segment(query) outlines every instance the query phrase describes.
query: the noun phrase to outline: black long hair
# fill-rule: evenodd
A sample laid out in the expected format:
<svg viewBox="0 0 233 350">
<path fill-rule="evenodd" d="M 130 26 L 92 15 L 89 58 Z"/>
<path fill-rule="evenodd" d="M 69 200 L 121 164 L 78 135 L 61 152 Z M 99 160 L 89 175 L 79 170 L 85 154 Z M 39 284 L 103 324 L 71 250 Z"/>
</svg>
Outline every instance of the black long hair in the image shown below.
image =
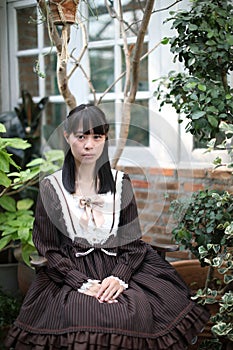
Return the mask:
<svg viewBox="0 0 233 350">
<path fill-rule="evenodd" d="M 95 171 L 95 185 L 99 193 L 106 193 L 110 191 L 113 193 L 115 190 L 115 184 L 113 178 L 110 164 L 109 160 L 108 149 L 108 137 L 109 125 L 107 122 L 105 115 L 102 110 L 95 106 L 91 104 L 81 104 L 70 111 L 69 115 L 64 123 L 64 128 L 68 135 L 76 131 L 81 121 L 83 128 L 83 133 L 88 134 L 92 133 L 100 135 L 106 135 L 106 138 L 102 154 L 96 162 Z M 62 171 L 62 181 L 65 188 L 69 193 L 75 193 L 75 171 L 76 171 L 74 158 L 70 148 L 69 149 L 64 160 Z M 97 188 L 97 178 L 99 182 L 98 190 Z"/>
</svg>

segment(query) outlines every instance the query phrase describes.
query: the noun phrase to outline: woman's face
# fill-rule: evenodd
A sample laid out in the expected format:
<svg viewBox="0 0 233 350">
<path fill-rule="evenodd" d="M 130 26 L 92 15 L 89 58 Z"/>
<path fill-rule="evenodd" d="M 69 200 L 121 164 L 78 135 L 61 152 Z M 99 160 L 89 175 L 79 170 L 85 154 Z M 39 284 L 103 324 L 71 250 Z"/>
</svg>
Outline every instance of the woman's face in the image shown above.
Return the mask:
<svg viewBox="0 0 233 350">
<path fill-rule="evenodd" d="M 65 132 L 65 136 L 71 148 L 71 151 L 76 161 L 81 164 L 90 164 L 95 163 L 102 154 L 106 138 L 106 135 L 95 134 L 91 132 L 90 134 L 84 134 L 82 129 L 78 128 L 77 132 L 73 132 L 69 135 Z"/>
</svg>

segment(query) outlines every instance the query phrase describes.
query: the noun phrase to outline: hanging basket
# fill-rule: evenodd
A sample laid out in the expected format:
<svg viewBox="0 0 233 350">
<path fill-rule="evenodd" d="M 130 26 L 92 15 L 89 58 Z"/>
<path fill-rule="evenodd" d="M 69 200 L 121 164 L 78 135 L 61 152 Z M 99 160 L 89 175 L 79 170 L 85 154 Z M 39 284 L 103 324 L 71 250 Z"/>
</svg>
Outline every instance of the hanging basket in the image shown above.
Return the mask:
<svg viewBox="0 0 233 350">
<path fill-rule="evenodd" d="M 76 16 L 78 8 L 79 0 L 49 0 L 49 2 L 50 12 L 52 16 L 52 20 L 55 25 L 57 25 L 74 24 L 76 21 Z"/>
</svg>

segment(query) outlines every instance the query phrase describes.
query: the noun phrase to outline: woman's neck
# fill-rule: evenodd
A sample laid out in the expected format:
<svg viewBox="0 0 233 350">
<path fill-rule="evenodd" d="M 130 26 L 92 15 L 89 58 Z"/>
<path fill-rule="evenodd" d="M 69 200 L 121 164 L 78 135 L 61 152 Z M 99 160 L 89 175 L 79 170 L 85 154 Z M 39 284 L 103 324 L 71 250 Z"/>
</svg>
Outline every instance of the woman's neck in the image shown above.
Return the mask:
<svg viewBox="0 0 233 350">
<path fill-rule="evenodd" d="M 75 185 L 75 192 L 77 195 L 84 196 L 92 196 L 96 194 L 94 168 L 93 166 L 86 166 L 81 166 L 80 165 L 76 174 Z"/>
</svg>

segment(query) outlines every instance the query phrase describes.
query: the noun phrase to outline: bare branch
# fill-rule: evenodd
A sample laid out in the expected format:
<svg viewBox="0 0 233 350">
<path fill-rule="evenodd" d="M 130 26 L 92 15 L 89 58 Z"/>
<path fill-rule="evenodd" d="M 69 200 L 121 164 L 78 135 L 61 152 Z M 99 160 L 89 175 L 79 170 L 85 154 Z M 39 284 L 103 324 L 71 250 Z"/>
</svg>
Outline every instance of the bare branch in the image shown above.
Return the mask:
<svg viewBox="0 0 233 350">
<path fill-rule="evenodd" d="M 183 0 L 176 0 L 175 2 L 168 6 L 164 8 L 152 11 L 152 14 L 160 12 L 167 10 L 172 7 L 176 5 L 178 3 L 182 1 Z"/>
<path fill-rule="evenodd" d="M 125 76 L 126 72 L 125 70 L 123 73 L 121 73 L 119 77 L 110 85 L 108 87 L 103 93 L 101 97 L 99 99 L 97 103 L 98 104 L 100 104 L 106 94 L 111 90 L 113 86 Z"/>
<path fill-rule="evenodd" d="M 123 40 L 123 49 L 125 57 L 126 71 L 126 76 L 124 90 L 124 98 L 126 98 L 129 90 L 130 88 L 130 72 L 131 68 L 130 55 L 132 50 L 129 50 L 128 47 L 127 38 L 126 33 L 124 29 L 123 14 L 121 1 L 119 1 L 119 11 L 120 15 L 117 18 L 119 19 L 120 23 L 121 32 Z"/>
<path fill-rule="evenodd" d="M 140 58 L 143 47 L 144 39 L 149 22 L 152 12 L 154 4 L 154 0 L 148 0 L 146 3 L 145 11 L 139 31 L 137 38 L 134 54 L 132 68 L 132 82 L 130 94 L 129 98 L 129 102 L 131 103 L 135 101 L 136 93 L 138 88 L 139 74 L 139 68 Z"/>
<path fill-rule="evenodd" d="M 74 67 L 73 67 L 68 75 L 68 81 L 74 72 L 79 66 L 82 59 L 85 53 L 86 52 L 88 47 L 87 34 L 86 28 L 80 18 L 78 16 L 78 23 L 80 26 L 82 33 L 83 42 L 83 46 L 78 58 L 74 58 L 73 53 L 75 50 L 74 48 L 69 56 L 75 61 L 75 63 Z"/>
<path fill-rule="evenodd" d="M 94 98 L 94 102 L 96 105 L 97 101 L 96 103 L 97 100 L 96 95 L 96 91 L 92 83 L 91 79 L 86 73 L 83 67 L 79 64 L 79 67 L 83 73 L 87 81 L 91 91 L 92 91 Z"/>
<path fill-rule="evenodd" d="M 52 42 L 55 46 L 57 51 L 57 73 L 58 87 L 60 92 L 63 97 L 65 102 L 70 109 L 73 109 L 76 105 L 76 101 L 74 96 L 71 92 L 68 85 L 67 67 L 68 55 L 67 47 L 70 39 L 70 24 L 64 24 L 62 28 L 62 33 L 61 37 L 60 37 L 56 27 L 53 23 L 52 18 L 47 8 L 47 3 L 43 0 L 37 0 L 40 7 L 44 15 L 47 20 L 48 27 L 48 31 L 50 38 Z"/>
</svg>

